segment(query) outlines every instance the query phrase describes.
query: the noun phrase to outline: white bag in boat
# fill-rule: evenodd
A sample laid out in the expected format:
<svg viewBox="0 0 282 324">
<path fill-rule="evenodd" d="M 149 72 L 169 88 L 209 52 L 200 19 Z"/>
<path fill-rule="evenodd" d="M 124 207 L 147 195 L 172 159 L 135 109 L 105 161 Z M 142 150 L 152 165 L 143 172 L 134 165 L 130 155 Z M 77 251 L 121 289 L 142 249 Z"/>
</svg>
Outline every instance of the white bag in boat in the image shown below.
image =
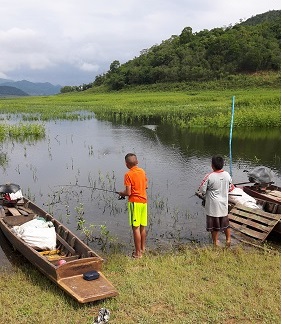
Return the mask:
<svg viewBox="0 0 282 324">
<path fill-rule="evenodd" d="M 13 226 L 12 231 L 19 237 L 32 247 L 36 249 L 45 250 L 52 250 L 56 249 L 56 234 L 55 229 L 52 222 L 47 222 L 41 219 L 34 219 L 22 225 L 18 226 Z"/>
<path fill-rule="evenodd" d="M 255 209 L 260 208 L 256 203 L 256 199 L 247 194 L 240 188 L 235 187 L 229 194 L 229 202 L 234 203 L 234 204 L 238 203 L 247 207 Z M 237 196 L 235 196 L 231 194 L 239 195 Z"/>
<path fill-rule="evenodd" d="M 20 189 L 15 193 L 9 193 L 9 197 L 10 195 L 11 200 L 17 200 L 23 198 L 23 197 L 21 189 Z"/>
</svg>

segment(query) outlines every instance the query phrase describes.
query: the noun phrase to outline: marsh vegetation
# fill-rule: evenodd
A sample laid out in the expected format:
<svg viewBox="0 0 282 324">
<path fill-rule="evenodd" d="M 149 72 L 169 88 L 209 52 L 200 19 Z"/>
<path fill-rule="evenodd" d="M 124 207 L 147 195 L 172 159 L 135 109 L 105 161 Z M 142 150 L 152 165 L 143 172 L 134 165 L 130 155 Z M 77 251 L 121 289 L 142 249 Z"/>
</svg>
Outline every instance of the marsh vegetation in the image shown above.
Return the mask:
<svg viewBox="0 0 282 324">
<path fill-rule="evenodd" d="M 156 121 L 160 124 L 168 124 L 182 128 L 202 127 L 211 129 L 229 127 L 230 123 L 232 97 L 235 96 L 236 117 L 234 121 L 234 128 L 250 127 L 255 128 L 267 128 L 280 127 L 281 123 L 280 112 L 280 88 L 275 89 L 271 88 L 254 87 L 245 89 L 240 88 L 229 90 L 204 90 L 158 91 L 142 91 L 142 90 L 100 93 L 96 93 L 90 90 L 82 93 L 74 93 L 55 96 L 11 99 L 4 99 L 0 101 L 1 114 L 7 114 L 7 119 L 12 114 L 20 119 L 44 121 L 51 120 L 84 120 L 90 118 L 95 114 L 96 118 L 122 124 L 151 124 L 151 120 Z"/>
</svg>

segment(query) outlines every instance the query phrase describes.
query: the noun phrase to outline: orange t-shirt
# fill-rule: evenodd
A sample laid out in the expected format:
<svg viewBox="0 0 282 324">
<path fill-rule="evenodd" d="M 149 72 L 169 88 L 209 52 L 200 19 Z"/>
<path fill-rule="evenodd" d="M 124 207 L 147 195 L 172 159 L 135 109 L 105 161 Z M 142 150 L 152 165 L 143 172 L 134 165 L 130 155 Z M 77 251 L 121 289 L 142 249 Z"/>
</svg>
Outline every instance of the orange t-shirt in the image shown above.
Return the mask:
<svg viewBox="0 0 282 324">
<path fill-rule="evenodd" d="M 147 187 L 147 179 L 145 171 L 137 166 L 134 166 L 125 174 L 124 178 L 124 182 L 125 186 L 130 186 L 131 188 L 131 194 L 128 199 L 129 202 L 137 202 L 146 203 L 147 201 L 147 195 L 146 191 Z"/>
</svg>

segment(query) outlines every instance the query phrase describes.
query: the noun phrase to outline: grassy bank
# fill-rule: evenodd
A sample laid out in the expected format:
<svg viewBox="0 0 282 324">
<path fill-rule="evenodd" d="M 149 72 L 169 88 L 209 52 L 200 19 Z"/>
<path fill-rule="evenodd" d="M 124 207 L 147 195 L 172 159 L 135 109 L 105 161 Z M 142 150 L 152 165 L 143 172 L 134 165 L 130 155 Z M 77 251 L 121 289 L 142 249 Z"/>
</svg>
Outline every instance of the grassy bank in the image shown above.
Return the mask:
<svg viewBox="0 0 282 324">
<path fill-rule="evenodd" d="M 244 249 L 238 246 L 228 250 L 220 249 L 216 251 L 208 247 L 186 247 L 178 251 L 161 254 L 149 252 L 142 259 L 138 260 L 120 254 L 108 255 L 103 272 L 112 282 L 119 291 L 119 296 L 99 302 L 84 305 L 80 305 L 67 296 L 59 289 L 29 264 L 21 262 L 11 271 L 0 271 L 0 301 L 1 307 L 0 316 L 3 323 L 92 323 L 100 308 L 105 307 L 111 311 L 110 323 L 182 323 L 280 323 L 280 253 L 275 251 Z"/>
<path fill-rule="evenodd" d="M 98 93 L 90 91 L 45 97 L 27 97 L 15 99 L 0 99 L 0 108 L 2 113 L 8 114 L 8 119 L 12 114 L 17 115 L 25 120 L 40 120 L 72 119 L 77 120 L 91 118 L 95 113 L 96 118 L 124 124 L 137 123 L 158 123 L 174 125 L 182 128 L 189 127 L 223 128 L 230 126 L 232 97 L 235 96 L 235 109 L 234 128 L 249 127 L 269 128 L 280 127 L 281 123 L 280 112 L 280 88 L 256 87 L 243 89 L 229 89 L 215 90 L 209 89 L 173 91 L 149 91 L 144 90 Z"/>
</svg>

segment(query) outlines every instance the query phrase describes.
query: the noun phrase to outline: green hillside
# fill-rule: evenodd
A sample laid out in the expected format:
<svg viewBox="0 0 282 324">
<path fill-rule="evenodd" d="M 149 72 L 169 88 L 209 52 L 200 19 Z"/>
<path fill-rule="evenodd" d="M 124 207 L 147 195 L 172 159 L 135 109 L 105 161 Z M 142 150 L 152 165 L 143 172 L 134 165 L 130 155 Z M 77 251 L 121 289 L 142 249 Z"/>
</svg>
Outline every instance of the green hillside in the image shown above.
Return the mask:
<svg viewBox="0 0 282 324">
<path fill-rule="evenodd" d="M 193 32 L 192 27 L 185 27 L 179 35 L 173 35 L 159 45 L 155 45 L 148 49 L 142 51 L 139 56 L 123 64 L 116 60 L 112 62 L 107 73 L 97 76 L 93 84 L 85 85 L 78 87 L 62 87 L 61 92 L 84 90 L 91 88 L 105 87 L 111 90 L 118 90 L 133 86 L 162 84 L 203 82 L 232 79 L 237 75 L 251 75 L 263 72 L 280 72 L 281 64 L 281 10 L 274 10 L 250 18 L 232 26 L 215 28 L 210 30 L 203 30 L 199 32 Z"/>
<path fill-rule="evenodd" d="M 0 97 L 20 96 L 28 96 L 28 94 L 23 91 L 22 90 L 15 87 L 9 86 L 0 86 Z"/>
</svg>

